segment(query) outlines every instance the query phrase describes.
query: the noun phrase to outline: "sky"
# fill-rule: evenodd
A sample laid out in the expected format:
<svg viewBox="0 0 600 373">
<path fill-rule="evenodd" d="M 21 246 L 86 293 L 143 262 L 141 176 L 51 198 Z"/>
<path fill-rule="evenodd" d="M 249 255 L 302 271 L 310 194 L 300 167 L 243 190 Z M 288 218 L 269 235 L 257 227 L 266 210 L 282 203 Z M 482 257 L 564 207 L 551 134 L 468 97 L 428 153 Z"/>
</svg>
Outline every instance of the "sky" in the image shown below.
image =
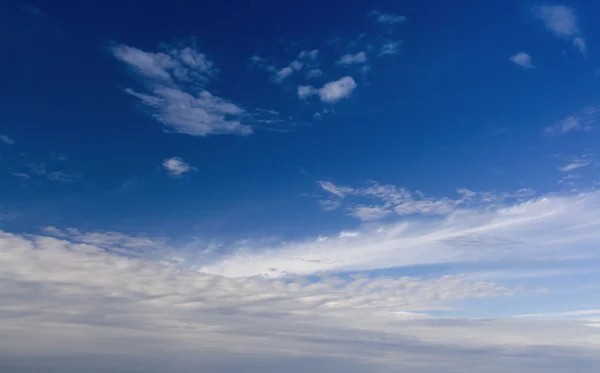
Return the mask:
<svg viewBox="0 0 600 373">
<path fill-rule="evenodd" d="M 297 5 L 273 1 L 34 1 L 5 0 L 0 3 L 0 67 L 4 72 L 0 90 L 0 370 L 14 372 L 250 372 L 476 372 L 597 372 L 600 368 L 600 133 L 600 26 L 596 21 L 600 6 L 596 1 L 545 2 L 525 1 L 307 1 Z"/>
</svg>

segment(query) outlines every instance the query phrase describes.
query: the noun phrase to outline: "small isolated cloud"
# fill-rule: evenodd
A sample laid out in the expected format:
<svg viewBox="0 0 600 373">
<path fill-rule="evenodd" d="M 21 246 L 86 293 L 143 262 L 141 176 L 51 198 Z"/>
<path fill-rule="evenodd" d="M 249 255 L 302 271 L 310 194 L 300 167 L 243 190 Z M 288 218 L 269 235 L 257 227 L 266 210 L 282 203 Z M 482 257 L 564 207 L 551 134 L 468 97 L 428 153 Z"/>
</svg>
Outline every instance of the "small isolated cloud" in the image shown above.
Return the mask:
<svg viewBox="0 0 600 373">
<path fill-rule="evenodd" d="M 306 72 L 305 76 L 307 77 L 305 78 L 311 79 L 323 76 L 324 75 L 322 71 L 323 70 L 318 69 L 317 67 Z"/>
<path fill-rule="evenodd" d="M 392 25 L 400 24 L 405 22 L 406 18 L 405 16 L 389 13 L 384 13 L 380 11 L 376 10 L 371 11 L 366 14 L 376 22 L 381 24 Z"/>
<path fill-rule="evenodd" d="M 558 168 L 559 171 L 564 172 L 568 172 L 582 168 L 591 165 L 594 161 L 594 157 L 591 155 L 582 155 L 582 156 L 570 159 L 566 164 Z"/>
<path fill-rule="evenodd" d="M 587 47 L 586 42 L 581 33 L 578 23 L 578 18 L 573 8 L 562 5 L 545 5 L 543 6 L 538 6 L 533 8 L 536 18 L 543 22 L 547 30 L 548 30 L 558 37 L 571 41 L 578 50 L 585 56 L 587 52 Z"/>
<path fill-rule="evenodd" d="M 547 135 L 554 135 L 574 131 L 588 131 L 593 129 L 597 121 L 596 116 L 598 112 L 598 107 L 589 106 L 576 113 L 575 113 L 545 128 L 544 131 Z"/>
<path fill-rule="evenodd" d="M 219 71 L 207 56 L 189 46 L 183 47 L 163 46 L 160 52 L 146 52 L 136 48 L 124 45 L 116 45 L 111 50 L 114 56 L 128 67 L 143 84 L 143 91 L 128 89 L 124 90 L 137 99 L 149 110 L 152 117 L 176 132 L 196 136 L 205 136 L 213 134 L 230 134 L 247 135 L 253 132 L 252 126 L 242 123 L 241 120 L 248 117 L 246 110 L 227 100 L 212 94 L 206 87 L 211 80 Z"/>
<path fill-rule="evenodd" d="M 274 76 L 273 79 L 275 82 L 280 83 L 292 74 L 294 70 L 292 67 L 288 66 L 277 71 Z"/>
<path fill-rule="evenodd" d="M 366 63 L 367 59 L 366 55 L 365 53 L 361 51 L 361 52 L 354 54 L 347 54 L 342 56 L 336 63 L 336 64 L 340 65 L 344 65 L 361 64 Z"/>
<path fill-rule="evenodd" d="M 4 143 L 4 144 L 11 145 L 15 144 L 15 141 L 13 139 L 6 135 L 0 135 L 0 141 Z"/>
<path fill-rule="evenodd" d="M 178 176 L 196 170 L 187 163 L 180 158 L 176 157 L 172 157 L 164 160 L 162 164 L 163 168 L 172 176 Z"/>
<path fill-rule="evenodd" d="M 510 57 L 510 61 L 521 67 L 525 69 L 532 69 L 536 67 L 532 64 L 532 59 L 530 55 L 524 52 L 520 52 Z"/>
<path fill-rule="evenodd" d="M 311 50 L 304 50 L 300 52 L 298 57 L 302 59 L 307 58 L 313 61 L 316 61 L 317 58 L 319 53 L 319 50 L 315 49 Z"/>
<path fill-rule="evenodd" d="M 392 41 L 393 42 L 388 42 L 382 45 L 380 52 L 380 56 L 389 55 L 395 55 L 399 53 L 400 53 L 400 48 L 401 44 L 400 42 Z"/>
<path fill-rule="evenodd" d="M 312 95 L 318 95 L 322 102 L 332 104 L 350 96 L 351 94 L 357 86 L 357 85 L 353 78 L 349 76 L 346 76 L 336 81 L 332 81 L 325 84 L 322 88 L 318 89 L 311 86 L 299 86 L 297 90 L 298 97 L 302 99 L 306 98 Z"/>
</svg>

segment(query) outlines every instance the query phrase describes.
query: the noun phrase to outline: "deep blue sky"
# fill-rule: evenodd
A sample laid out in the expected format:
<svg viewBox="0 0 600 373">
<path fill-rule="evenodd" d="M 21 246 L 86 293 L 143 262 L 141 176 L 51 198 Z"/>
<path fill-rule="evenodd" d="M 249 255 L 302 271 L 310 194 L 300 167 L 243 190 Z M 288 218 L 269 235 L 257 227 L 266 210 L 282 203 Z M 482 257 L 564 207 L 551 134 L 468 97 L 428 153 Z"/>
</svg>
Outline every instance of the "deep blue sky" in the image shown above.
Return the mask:
<svg viewBox="0 0 600 373">
<path fill-rule="evenodd" d="M 312 200 L 300 195 L 316 192 L 315 181 L 325 179 L 356 184 L 369 180 L 404 186 L 440 197 L 453 193 L 456 188 L 509 191 L 525 186 L 544 192 L 555 189 L 558 178 L 556 152 L 573 156 L 597 146 L 597 132 L 548 139 L 542 135 L 543 128 L 598 101 L 596 50 L 590 47 L 586 58 L 567 41 L 553 36 L 531 15 L 530 4 L 517 1 L 493 2 L 360 2 L 327 5 L 313 0 L 293 8 L 274 1 L 240 2 L 145 2 L 143 7 L 120 2 L 41 2 L 34 4 L 44 15 L 34 16 L 23 10 L 23 3 L 11 2 L 2 6 L 2 44 L 7 56 L 0 63 L 6 74 L 0 91 L 2 132 L 15 139 L 16 145 L 2 151 L 2 202 L 6 210 L 25 213 L 5 224 L 26 229 L 32 224 L 71 225 L 75 224 L 138 230 L 149 225 L 165 234 L 227 234 L 231 225 L 241 232 L 262 230 L 285 235 L 295 231 L 300 220 L 307 230 L 318 230 L 306 221 L 327 223 Z M 198 49 L 212 58 L 221 72 L 210 90 L 245 107 L 271 108 L 304 123 L 281 126 L 285 133 L 257 129 L 250 137 L 224 135 L 197 137 L 165 133 L 161 125 L 136 109 L 136 102 L 121 91 L 132 84 L 131 77 L 109 51 L 114 42 L 154 52 L 160 43 L 174 43 L 195 38 Z M 359 86 L 350 99 L 334 104 L 335 113 L 317 121 L 311 117 L 314 107 L 300 103 L 293 87 L 269 83 L 266 74 L 249 67 L 249 57 L 257 53 L 284 63 L 304 48 L 320 48 L 323 59 L 336 60 L 336 49 L 323 47 L 334 36 L 353 41 L 362 31 L 371 42 L 388 32 L 365 14 L 374 8 L 404 15 L 407 21 L 395 27 L 390 36 L 402 42 L 400 54 L 370 61 L 370 73 L 355 78 Z M 56 186 L 10 176 L 8 169 L 18 172 L 28 162 L 44 162 L 83 176 L 77 182 Z M 199 170 L 184 180 L 170 180 L 159 170 L 162 159 L 178 156 Z M 533 56 L 537 69 L 524 70 L 509 61 L 510 56 L 522 50 Z M 590 45 L 594 40 L 598 27 L 584 17 L 579 24 Z M 577 9 L 582 14 L 592 14 L 598 7 L 589 1 Z M 51 153 L 64 154 L 68 161 L 52 160 Z M 160 203 L 148 205 L 147 200 L 160 198 Z M 331 70 L 331 77 L 341 76 L 340 71 Z"/>
</svg>

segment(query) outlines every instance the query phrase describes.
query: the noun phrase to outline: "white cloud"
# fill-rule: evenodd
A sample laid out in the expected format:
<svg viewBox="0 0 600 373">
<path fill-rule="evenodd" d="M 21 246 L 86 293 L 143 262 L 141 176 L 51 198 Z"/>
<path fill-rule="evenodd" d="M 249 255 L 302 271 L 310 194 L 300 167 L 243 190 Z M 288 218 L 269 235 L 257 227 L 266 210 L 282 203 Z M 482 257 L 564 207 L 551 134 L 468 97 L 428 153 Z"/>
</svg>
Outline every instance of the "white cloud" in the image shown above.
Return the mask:
<svg viewBox="0 0 600 373">
<path fill-rule="evenodd" d="M 320 207 L 325 211 L 331 211 L 335 210 L 341 206 L 341 202 L 339 200 L 333 199 L 323 199 L 325 200 L 320 200 L 319 203 Z"/>
<path fill-rule="evenodd" d="M 306 58 L 307 58 L 313 61 L 316 61 L 317 58 L 319 53 L 319 50 L 315 49 L 311 50 L 304 50 L 299 53 L 299 58 L 303 59 Z"/>
<path fill-rule="evenodd" d="M 384 13 L 378 10 L 374 10 L 367 13 L 367 15 L 373 19 L 377 22 L 383 24 L 391 25 L 398 24 L 402 23 L 406 21 L 406 17 L 400 15 L 389 13 Z"/>
<path fill-rule="evenodd" d="M 210 93 L 205 87 L 218 72 L 213 63 L 203 54 L 190 47 L 178 48 L 168 46 L 163 48 L 163 52 L 154 53 L 123 45 L 113 47 L 112 51 L 116 58 L 128 65 L 137 75 L 146 87 L 143 93 L 130 88 L 125 91 L 135 97 L 148 108 L 155 119 L 177 132 L 197 136 L 206 136 L 212 134 L 232 134 L 247 135 L 253 133 L 251 125 L 242 124 L 240 120 L 247 117 L 246 111 L 237 105 Z"/>
<path fill-rule="evenodd" d="M 364 221 L 371 221 L 378 220 L 394 213 L 385 207 L 379 206 L 355 206 L 350 209 L 350 213 L 348 215 L 356 217 Z"/>
<path fill-rule="evenodd" d="M 276 82 L 280 83 L 281 82 L 291 75 L 294 71 L 292 67 L 288 66 L 277 71 L 273 78 Z"/>
<path fill-rule="evenodd" d="M 357 86 L 353 78 L 347 76 L 339 79 L 339 80 L 326 83 L 318 92 L 321 101 L 328 103 L 334 103 L 344 98 L 348 98 Z"/>
<path fill-rule="evenodd" d="M 547 29 L 559 37 L 571 41 L 583 55 L 586 55 L 587 49 L 585 39 L 581 36 L 581 32 L 578 23 L 578 18 L 573 8 L 562 5 L 546 5 L 534 7 L 534 13 L 538 19 L 542 21 Z"/>
<path fill-rule="evenodd" d="M 368 364 L 357 371 L 433 373 L 437 371 L 499 373 L 508 369 L 515 372 L 560 373 L 566 365 L 580 372 L 594 372 L 600 362 L 600 338 L 589 320 L 597 314 L 593 309 L 568 313 L 582 320 L 564 320 L 564 314 L 502 319 L 479 319 L 431 316 L 431 311 L 461 311 L 456 302 L 479 300 L 469 305 L 469 312 L 475 312 L 487 298 L 526 296 L 527 291 L 492 282 L 471 279 L 459 274 L 423 278 L 359 274 L 297 277 L 292 273 L 314 274 L 324 269 L 386 268 L 391 266 L 467 260 L 488 262 L 504 258 L 557 261 L 572 255 L 597 255 L 600 194 L 593 192 L 571 196 L 552 196 L 490 211 L 467 210 L 439 221 L 410 220 L 372 228 L 365 227 L 271 248 L 263 247 L 221 252 L 208 260 L 181 256 L 175 249 L 163 252 L 160 258 L 147 253 L 161 240 L 115 232 L 84 232 L 74 228 L 60 229 L 49 227 L 44 232 L 55 237 L 0 233 L 0 357 L 20 360 L 19 366 L 48 359 L 43 366 L 53 366 L 61 356 L 70 360 L 65 369 L 72 369 L 79 356 L 102 356 L 102 367 L 127 355 L 136 366 L 157 355 L 173 369 L 190 372 L 217 359 L 216 371 L 236 372 L 251 363 L 263 370 L 288 371 L 300 357 L 303 369 L 311 362 L 317 367 L 327 358 L 329 370 L 349 372 L 341 363 Z M 164 365 L 143 370 L 154 373 L 164 370 Z M 382 195 L 397 194 L 390 190 L 377 190 Z M 582 370 L 574 363 L 585 361 Z M 284 279 L 270 278 L 288 274 Z"/>
<path fill-rule="evenodd" d="M 596 123 L 596 116 L 598 112 L 598 107 L 589 106 L 576 113 L 571 115 L 545 128 L 544 132 L 549 135 L 554 135 L 574 131 L 587 131 L 592 130 Z"/>
<path fill-rule="evenodd" d="M 187 163 L 180 158 L 176 157 L 172 157 L 164 160 L 162 164 L 163 168 L 172 176 L 179 176 L 185 173 L 195 170 L 196 169 L 192 167 Z"/>
<path fill-rule="evenodd" d="M 316 69 L 312 69 L 306 72 L 305 76 L 309 79 L 316 78 L 322 76 L 323 74 L 322 70 L 315 68 Z"/>
<path fill-rule="evenodd" d="M 243 277 L 266 273 L 268 268 L 278 268 L 272 275 L 287 273 L 305 275 L 326 272 L 371 270 L 421 265 L 467 263 L 505 263 L 517 260 L 521 263 L 568 260 L 585 260 L 600 259 L 596 246 L 600 239 L 600 192 L 596 191 L 571 195 L 556 195 L 535 199 L 529 198 L 521 202 L 505 202 L 498 206 L 488 205 L 483 208 L 466 206 L 451 213 L 434 218 L 411 217 L 385 224 L 363 226 L 358 236 L 350 240 L 340 241 L 333 234 L 321 243 L 311 240 L 283 243 L 274 247 L 255 246 L 204 266 L 203 271 L 222 275 Z"/>
<path fill-rule="evenodd" d="M 345 197 L 345 194 L 354 191 L 350 188 L 344 187 L 338 187 L 334 184 L 332 182 L 324 181 L 320 181 L 318 184 L 322 189 L 338 197 L 343 198 Z"/>
<path fill-rule="evenodd" d="M 290 67 L 295 70 L 297 71 L 302 69 L 303 65 L 300 61 L 295 60 L 290 63 Z"/>
<path fill-rule="evenodd" d="M 396 42 L 392 41 L 394 42 L 388 42 L 382 45 L 380 52 L 380 55 L 395 55 L 399 53 L 400 52 L 399 47 L 400 49 L 401 44 L 400 42 Z"/>
<path fill-rule="evenodd" d="M 532 69 L 536 67 L 532 64 L 532 59 L 530 55 L 524 52 L 520 52 L 510 57 L 510 61 L 520 66 L 525 69 Z"/>
<path fill-rule="evenodd" d="M 363 52 L 359 52 L 355 54 L 354 55 L 350 54 L 343 55 L 335 64 L 342 65 L 361 64 L 366 63 L 367 59 L 366 54 Z"/>
<path fill-rule="evenodd" d="M 500 204 L 508 200 L 517 200 L 534 196 L 535 190 L 523 189 L 513 193 L 474 192 L 467 189 L 458 189 L 457 193 L 461 197 L 456 199 L 445 198 L 437 199 L 427 196 L 421 192 L 412 193 L 406 189 L 390 185 L 382 185 L 372 181 L 369 187 L 363 188 L 339 187 L 330 182 L 321 181 L 318 186 L 341 199 L 348 196 L 363 198 L 369 198 L 379 200 L 382 204 L 365 206 L 361 204 L 355 204 L 350 201 L 349 214 L 362 220 L 374 220 L 387 216 L 393 212 L 400 216 L 413 215 L 446 215 L 459 208 L 470 206 L 491 206 Z"/>
<path fill-rule="evenodd" d="M 0 142 L 1 140 L 4 144 L 11 145 L 15 144 L 15 141 L 13 139 L 6 135 L 0 135 Z"/>
<path fill-rule="evenodd" d="M 297 89 L 297 94 L 300 99 L 304 99 L 312 95 L 317 91 L 314 87 L 306 85 L 302 85 L 304 86 L 298 86 Z"/>
<path fill-rule="evenodd" d="M 594 163 L 595 158 L 594 154 L 584 154 L 578 157 L 567 158 L 568 160 L 566 164 L 558 168 L 561 172 L 568 172 L 585 167 Z"/>
<path fill-rule="evenodd" d="M 302 99 L 306 98 L 312 95 L 318 95 L 321 101 L 329 104 L 335 103 L 345 98 L 349 97 L 357 85 L 352 77 L 346 76 L 336 81 L 332 81 L 325 84 L 322 88 L 318 89 L 308 85 L 298 86 L 297 91 L 298 97 Z"/>
</svg>

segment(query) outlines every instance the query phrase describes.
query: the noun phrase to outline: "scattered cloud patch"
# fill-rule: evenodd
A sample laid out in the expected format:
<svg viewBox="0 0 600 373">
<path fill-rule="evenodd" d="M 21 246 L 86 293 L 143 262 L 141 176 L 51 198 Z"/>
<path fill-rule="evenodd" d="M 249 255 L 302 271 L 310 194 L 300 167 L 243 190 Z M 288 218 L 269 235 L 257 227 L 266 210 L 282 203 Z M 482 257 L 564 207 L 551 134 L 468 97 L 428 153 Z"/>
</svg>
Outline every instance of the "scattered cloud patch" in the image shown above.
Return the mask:
<svg viewBox="0 0 600 373">
<path fill-rule="evenodd" d="M 560 172 L 570 172 L 590 165 L 594 163 L 594 156 L 587 154 L 581 156 L 569 159 L 566 164 L 558 168 Z"/>
<path fill-rule="evenodd" d="M 587 47 L 586 42 L 581 33 L 578 18 L 574 9 L 564 5 L 544 5 L 534 7 L 534 13 L 537 18 L 542 21 L 546 28 L 548 30 L 558 37 L 571 41 L 578 50 L 585 56 L 587 53 Z"/>
<path fill-rule="evenodd" d="M 304 275 L 342 271 L 361 271 L 424 265 L 466 263 L 510 263 L 515 260 L 521 263 L 543 263 L 548 260 L 555 262 L 564 259 L 586 261 L 600 259 L 600 255 L 596 249 L 600 234 L 597 223 L 600 219 L 600 191 L 548 195 L 540 198 L 526 197 L 509 199 L 499 196 L 500 203 L 481 205 L 466 205 L 449 213 L 428 218 L 409 216 L 387 223 L 372 223 L 353 231 L 359 233 L 353 240 L 346 236 L 342 242 L 336 238 L 337 234 L 324 235 L 327 239 L 318 244 L 312 239 L 281 243 L 271 247 L 256 245 L 204 267 L 205 272 L 242 277 L 265 273 L 267 268 L 278 268 L 278 272 L 271 274 L 280 276 L 286 273 Z M 386 189 L 387 199 L 400 198 L 405 199 L 403 191 Z"/>
<path fill-rule="evenodd" d="M 545 128 L 544 131 L 547 135 L 555 135 L 575 131 L 588 131 L 593 129 L 597 121 L 596 117 L 598 112 L 598 107 L 589 106 L 576 113 L 571 115 Z"/>
<path fill-rule="evenodd" d="M 510 57 L 510 61 L 524 69 L 532 69 L 536 67 L 532 64 L 532 59 L 530 55 L 524 52 L 520 52 Z"/>
<path fill-rule="evenodd" d="M 307 58 L 313 61 L 316 61 L 319 54 L 319 50 L 318 49 L 314 49 L 312 50 L 303 50 L 300 52 L 298 57 L 301 59 Z"/>
<path fill-rule="evenodd" d="M 297 93 L 299 98 L 303 99 L 313 95 L 318 95 L 321 101 L 325 103 L 332 104 L 350 96 L 351 94 L 357 86 L 357 85 L 353 78 L 349 76 L 346 76 L 336 81 L 332 81 L 325 84 L 322 88 L 318 89 L 311 86 L 298 86 Z"/>
<path fill-rule="evenodd" d="M 71 173 L 59 170 L 54 170 L 48 169 L 47 163 L 39 163 L 33 162 L 28 165 L 31 174 L 38 176 L 43 177 L 51 181 L 54 181 L 68 183 L 81 179 L 82 175 L 78 173 Z"/>
<path fill-rule="evenodd" d="M 0 135 L 0 141 L 5 144 L 10 145 L 14 145 L 15 143 L 15 141 L 13 139 L 6 135 Z"/>
<path fill-rule="evenodd" d="M 386 13 L 376 10 L 372 10 L 367 13 L 368 16 L 378 23 L 388 25 L 394 25 L 403 23 L 407 20 L 405 16 L 390 13 Z"/>
<path fill-rule="evenodd" d="M 180 48 L 172 46 L 163 46 L 160 52 L 146 52 L 136 48 L 124 45 L 117 45 L 112 48 L 113 55 L 128 66 L 145 87 L 142 92 L 126 88 L 127 93 L 138 99 L 150 112 L 154 118 L 176 132 L 196 136 L 205 136 L 213 134 L 229 134 L 248 135 L 253 132 L 253 127 L 240 121 L 244 118 L 248 119 L 246 110 L 227 100 L 214 95 L 205 88 L 218 71 L 214 64 L 207 56 L 188 46 Z"/>
<path fill-rule="evenodd" d="M 319 69 L 315 68 L 316 69 L 311 69 L 305 73 L 306 78 L 311 79 L 320 77 L 324 75 L 323 71 Z"/>
<path fill-rule="evenodd" d="M 281 69 L 276 72 L 273 78 L 275 82 L 280 83 L 288 77 L 294 72 L 293 68 L 289 66 L 288 66 Z"/>
<path fill-rule="evenodd" d="M 384 44 L 381 47 L 379 55 L 382 56 L 391 55 L 395 55 L 400 53 L 400 49 L 401 43 L 396 41 L 392 41 Z"/>
<path fill-rule="evenodd" d="M 447 215 L 460 208 L 466 208 L 470 206 L 498 206 L 508 200 L 520 200 L 533 196 L 535 191 L 528 189 L 522 189 L 514 193 L 475 192 L 467 189 L 457 189 L 458 198 L 435 198 L 427 196 L 421 192 L 413 193 L 404 188 L 399 188 L 392 185 L 382 185 L 373 181 L 367 188 L 339 187 L 330 182 L 322 182 L 318 185 L 325 191 L 340 199 L 350 196 L 357 198 L 363 198 L 379 200 L 381 204 L 377 205 L 366 205 L 350 201 L 348 209 L 348 215 L 364 220 L 375 220 L 388 216 L 393 213 L 399 216 L 422 215 Z"/>
<path fill-rule="evenodd" d="M 361 51 L 355 54 L 347 54 L 342 56 L 335 64 L 342 65 L 363 64 L 367 62 L 367 58 L 365 53 Z"/>
<path fill-rule="evenodd" d="M 195 170 L 195 168 L 191 166 L 180 158 L 176 157 L 172 157 L 164 160 L 162 164 L 163 168 L 172 176 L 180 176 L 184 174 Z"/>
</svg>

